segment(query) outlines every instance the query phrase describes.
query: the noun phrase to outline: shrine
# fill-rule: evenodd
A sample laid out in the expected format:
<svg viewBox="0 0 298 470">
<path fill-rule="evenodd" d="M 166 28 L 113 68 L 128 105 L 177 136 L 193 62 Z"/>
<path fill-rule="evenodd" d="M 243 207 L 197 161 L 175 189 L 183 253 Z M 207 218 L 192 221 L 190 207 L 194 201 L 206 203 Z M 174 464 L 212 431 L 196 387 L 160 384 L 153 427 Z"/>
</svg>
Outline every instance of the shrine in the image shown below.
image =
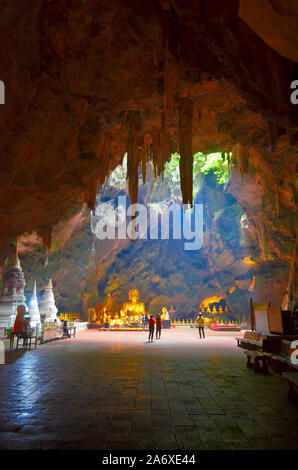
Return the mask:
<svg viewBox="0 0 298 470">
<path fill-rule="evenodd" d="M 116 310 L 113 297 L 109 294 L 107 296 L 105 305 L 96 315 L 96 309 L 92 308 L 88 309 L 88 315 L 89 325 L 95 324 L 100 327 L 111 328 L 122 328 L 120 329 L 130 328 L 143 329 L 145 312 L 145 305 L 143 302 L 139 302 L 139 290 L 134 288 L 129 290 L 128 296 L 130 301 L 123 303 L 119 313 Z"/>
<path fill-rule="evenodd" d="M 55 300 L 53 290 L 52 281 L 50 278 L 49 282 L 43 289 L 40 293 L 40 305 L 39 309 L 41 317 L 43 316 L 46 322 L 47 321 L 53 321 L 57 318 L 57 314 L 58 310 L 55 304 Z"/>
<path fill-rule="evenodd" d="M 40 319 L 40 314 L 39 310 L 37 297 L 36 290 L 36 281 L 35 281 L 33 290 L 33 294 L 29 302 L 28 303 L 29 309 L 30 323 L 32 327 L 35 327 L 37 323 L 40 323 L 41 317 Z"/>
<path fill-rule="evenodd" d="M 16 313 L 16 309 L 18 305 L 23 305 L 27 308 L 26 303 L 26 298 L 24 292 L 25 285 L 25 281 L 24 274 L 21 267 L 20 260 L 17 253 L 12 257 L 9 267 L 7 271 L 3 276 L 3 292 L 0 298 L 0 328 L 6 328 L 13 325 L 15 319 Z"/>
</svg>

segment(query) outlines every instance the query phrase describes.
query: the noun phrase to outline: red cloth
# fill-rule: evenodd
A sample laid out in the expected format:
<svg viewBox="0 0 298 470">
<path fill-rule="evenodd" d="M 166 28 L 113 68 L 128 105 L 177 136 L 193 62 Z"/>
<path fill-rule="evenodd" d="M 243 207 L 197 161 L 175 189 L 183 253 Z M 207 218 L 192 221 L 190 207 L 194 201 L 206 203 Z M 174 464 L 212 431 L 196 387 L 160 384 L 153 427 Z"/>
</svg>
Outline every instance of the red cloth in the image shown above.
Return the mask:
<svg viewBox="0 0 298 470">
<path fill-rule="evenodd" d="M 157 318 L 156 321 L 156 323 L 157 327 L 161 327 L 162 326 L 162 322 L 161 318 Z"/>
<path fill-rule="evenodd" d="M 150 327 L 154 327 L 155 323 L 155 321 L 152 317 L 152 320 L 151 317 L 148 321 L 148 323 Z"/>
<path fill-rule="evenodd" d="M 13 330 L 15 332 L 25 332 L 26 330 L 26 323 L 23 315 L 19 315 L 19 313 L 16 317 Z"/>
</svg>

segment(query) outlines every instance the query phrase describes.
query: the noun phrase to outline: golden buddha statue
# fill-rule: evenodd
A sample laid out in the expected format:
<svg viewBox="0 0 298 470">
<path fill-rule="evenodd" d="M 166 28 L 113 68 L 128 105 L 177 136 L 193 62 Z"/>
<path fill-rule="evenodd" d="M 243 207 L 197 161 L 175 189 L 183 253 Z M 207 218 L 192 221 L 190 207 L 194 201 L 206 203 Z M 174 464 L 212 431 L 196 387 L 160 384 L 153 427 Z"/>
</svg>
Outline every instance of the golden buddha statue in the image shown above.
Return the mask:
<svg viewBox="0 0 298 470">
<path fill-rule="evenodd" d="M 164 320 L 170 320 L 169 312 L 167 311 L 166 307 L 163 307 L 161 311 L 162 312 L 161 315 L 161 319 Z"/>
<path fill-rule="evenodd" d="M 139 293 L 138 289 L 130 289 L 128 295 L 129 298 L 129 302 L 125 302 L 122 306 L 122 308 L 120 314 L 121 318 L 125 317 L 127 322 L 130 323 L 139 323 L 141 322 L 141 318 L 145 313 L 145 307 L 144 303 L 140 302 L 139 301 Z"/>
</svg>

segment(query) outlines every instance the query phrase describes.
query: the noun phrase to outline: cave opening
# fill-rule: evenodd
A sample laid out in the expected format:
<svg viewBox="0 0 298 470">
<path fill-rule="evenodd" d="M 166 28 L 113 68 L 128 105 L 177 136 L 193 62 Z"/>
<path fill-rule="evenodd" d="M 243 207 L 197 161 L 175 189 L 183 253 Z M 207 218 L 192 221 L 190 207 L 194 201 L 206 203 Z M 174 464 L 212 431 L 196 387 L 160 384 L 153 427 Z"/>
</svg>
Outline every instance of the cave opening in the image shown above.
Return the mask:
<svg viewBox="0 0 298 470">
<path fill-rule="evenodd" d="M 241 320 L 248 304 L 248 297 L 255 276 L 254 269 L 244 261 L 249 252 L 243 246 L 243 230 L 241 224 L 242 211 L 234 197 L 225 192 L 225 186 L 228 181 L 229 163 L 233 153 L 205 153 L 194 154 L 193 177 L 193 189 L 194 211 L 197 205 L 202 206 L 202 226 L 193 226 L 194 232 L 202 230 L 202 245 L 195 249 L 185 250 L 185 241 L 179 237 L 174 238 L 173 224 L 175 220 L 173 215 L 166 220 L 171 222 L 169 229 L 162 240 L 162 224 L 164 215 L 173 204 L 179 207 L 178 224 L 182 226 L 183 207 L 180 187 L 179 154 L 173 154 L 167 163 L 161 177 L 154 178 L 154 169 L 151 163 L 146 164 L 146 182 L 142 183 L 142 169 L 139 170 L 139 190 L 138 209 L 141 203 L 148 211 L 155 211 L 160 216 L 158 228 L 159 239 L 152 239 L 151 218 L 145 221 L 146 226 L 141 238 L 132 243 L 128 239 L 119 244 L 119 239 L 104 241 L 111 247 L 100 261 L 107 266 L 97 281 L 98 301 L 105 306 L 108 298 L 115 311 L 119 311 L 129 289 L 133 287 L 138 289 L 149 313 L 156 315 L 165 307 L 174 306 L 176 319 L 193 320 L 202 306 L 206 317 L 216 320 Z M 115 224 L 114 209 L 118 197 L 127 193 L 126 172 L 127 161 L 125 156 L 122 165 L 116 168 L 99 191 L 95 208 L 91 216 L 91 228 L 96 238 L 93 248 L 96 260 L 96 247 L 105 236 L 102 227 L 110 223 Z M 206 303 L 206 299 L 215 295 L 219 297 L 217 302 Z M 89 302 L 95 306 L 95 298 L 90 297 Z"/>
<path fill-rule="evenodd" d="M 131 202 L 128 182 L 128 154 L 97 189 L 93 211 L 77 203 L 55 230 L 50 254 L 46 256 L 35 234 L 24 234 L 18 242 L 27 281 L 26 294 L 30 297 L 36 277 L 46 286 L 50 275 L 54 280 L 56 302 L 59 312 L 74 312 L 86 319 L 90 308 L 102 309 L 108 302 L 114 313 L 120 310 L 130 288 L 138 288 L 147 310 L 155 315 L 164 307 L 174 307 L 176 319 L 194 320 L 199 310 L 203 312 L 207 320 L 242 322 L 249 316 L 249 298 L 253 295 L 264 298 L 270 288 L 274 301 L 281 302 L 284 292 L 272 290 L 271 274 L 274 269 L 276 283 L 287 283 L 288 262 L 281 263 L 276 258 L 266 259 L 255 230 L 249 221 L 243 206 L 237 200 L 237 187 L 231 189 L 231 180 L 237 176 L 241 184 L 243 176 L 243 150 L 236 146 L 231 151 L 207 153 L 197 152 L 193 157 L 193 175 L 192 196 L 195 207 L 191 210 L 183 204 L 180 180 L 180 156 L 177 152 L 168 157 L 162 174 L 158 175 L 152 161 L 143 162 L 138 171 L 138 200 L 135 206 L 136 213 L 134 237 L 130 236 L 128 228 L 132 221 L 134 212 L 129 212 Z M 190 249 L 184 248 L 187 244 L 184 236 L 185 206 L 189 212 L 190 236 L 200 238 L 201 244 L 189 243 Z M 202 210 L 200 224 L 194 216 L 197 206 Z M 119 199 L 125 202 L 125 214 L 119 212 Z M 119 224 L 125 220 L 124 232 L 119 236 Z M 141 206 L 146 213 L 145 219 L 139 218 Z"/>
</svg>

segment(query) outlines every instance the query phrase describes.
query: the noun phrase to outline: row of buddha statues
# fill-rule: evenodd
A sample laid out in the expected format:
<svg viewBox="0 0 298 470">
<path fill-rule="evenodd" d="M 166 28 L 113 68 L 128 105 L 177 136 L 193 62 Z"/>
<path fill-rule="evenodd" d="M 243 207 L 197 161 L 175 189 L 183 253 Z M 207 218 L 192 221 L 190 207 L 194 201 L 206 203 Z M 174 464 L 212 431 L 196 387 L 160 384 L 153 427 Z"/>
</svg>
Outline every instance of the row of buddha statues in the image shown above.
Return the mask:
<svg viewBox="0 0 298 470">
<path fill-rule="evenodd" d="M 108 324 L 111 326 L 117 325 L 121 326 L 123 325 L 138 326 L 144 324 L 145 318 L 148 314 L 145 310 L 145 304 L 139 301 L 139 290 L 134 288 L 129 290 L 128 296 L 129 300 L 123 304 L 119 312 L 113 312 L 109 309 L 109 305 L 111 297 L 109 293 L 107 300 L 105 308 L 104 306 L 97 314 L 95 309 L 89 309 L 89 322 L 94 322 L 99 325 Z M 168 310 L 163 306 L 161 313 L 162 320 L 169 320 L 170 316 Z"/>
<path fill-rule="evenodd" d="M 211 310 L 210 305 L 206 306 L 208 307 L 201 306 L 200 308 L 200 312 L 203 314 L 206 313 L 204 314 L 220 315 L 230 312 L 230 310 L 228 306 L 226 305 L 224 309 L 223 309 L 221 305 L 217 308 L 216 308 L 215 304 Z"/>
</svg>

